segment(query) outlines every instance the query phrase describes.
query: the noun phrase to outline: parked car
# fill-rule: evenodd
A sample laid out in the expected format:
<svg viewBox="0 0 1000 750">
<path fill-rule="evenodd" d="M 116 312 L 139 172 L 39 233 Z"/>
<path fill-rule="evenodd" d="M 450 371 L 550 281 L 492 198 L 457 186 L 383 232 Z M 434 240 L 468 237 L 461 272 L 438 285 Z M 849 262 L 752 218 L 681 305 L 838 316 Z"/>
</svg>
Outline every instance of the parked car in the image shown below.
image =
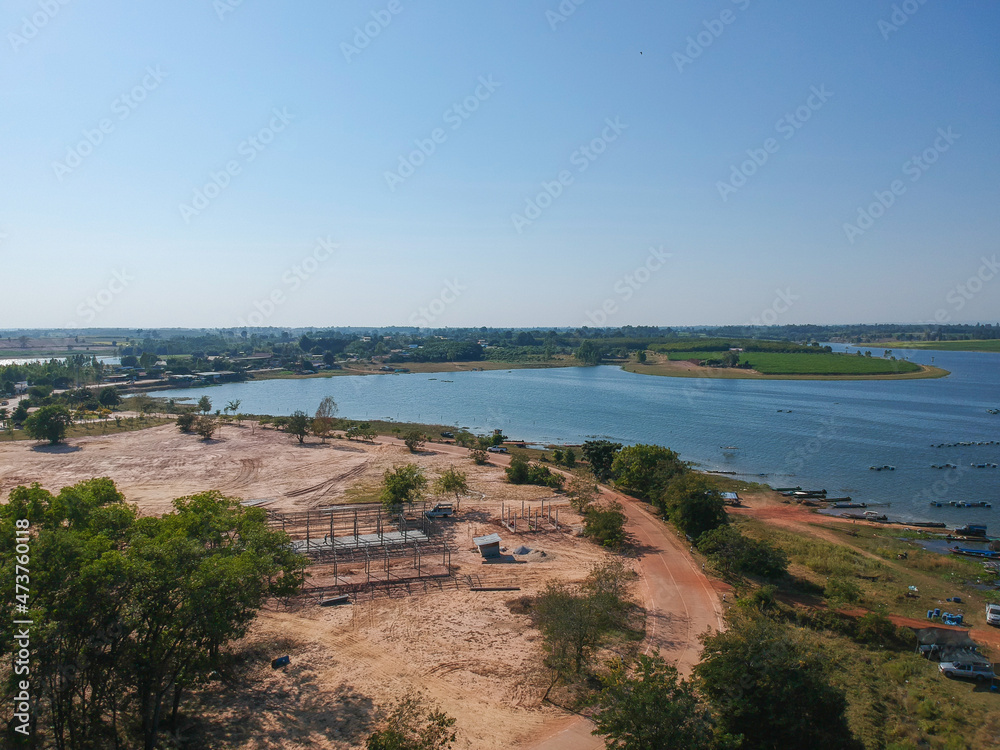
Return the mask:
<svg viewBox="0 0 1000 750">
<path fill-rule="evenodd" d="M 442 437 L 447 439 L 454 438 L 453 432 L 445 431 L 440 433 Z"/>
<path fill-rule="evenodd" d="M 991 625 L 1000 626 L 1000 605 L 994 604 L 986 604 L 986 622 Z"/>
<path fill-rule="evenodd" d="M 500 446 L 491 446 L 487 448 L 487 452 L 498 453 L 503 453 L 505 454 L 509 452 L 506 447 Z"/>
<path fill-rule="evenodd" d="M 452 504 L 448 503 L 438 503 L 431 509 L 425 512 L 425 514 L 428 518 L 449 517 L 454 515 L 454 508 Z"/>
<path fill-rule="evenodd" d="M 960 677 L 971 678 L 982 681 L 993 680 L 996 676 L 991 665 L 982 663 L 962 662 L 941 662 L 938 670 L 948 678 Z"/>
</svg>

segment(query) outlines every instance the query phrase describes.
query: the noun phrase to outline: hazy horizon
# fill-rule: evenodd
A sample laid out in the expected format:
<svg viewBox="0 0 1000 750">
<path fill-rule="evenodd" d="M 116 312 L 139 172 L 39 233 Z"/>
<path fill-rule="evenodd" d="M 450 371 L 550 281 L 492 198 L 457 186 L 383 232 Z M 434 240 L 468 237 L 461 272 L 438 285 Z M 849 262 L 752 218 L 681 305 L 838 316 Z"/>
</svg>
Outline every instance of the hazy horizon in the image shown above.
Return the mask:
<svg viewBox="0 0 1000 750">
<path fill-rule="evenodd" d="M 1000 84 L 996 47 L 1000 7 L 981 3 L 849 2 L 827 7 L 774 7 L 752 0 L 720 0 L 667 7 L 647 2 L 627 7 L 581 0 L 429 8 L 402 0 L 273 6 L 236 0 L 135 8 L 11 0 L 3 13 L 5 179 L 0 187 L 0 247 L 8 267 L 3 328 L 148 328 L 335 327 L 419 326 L 423 328 L 842 324 L 839 320 L 899 320 L 914 324 L 997 322 L 1000 312 L 997 253 Z"/>
</svg>

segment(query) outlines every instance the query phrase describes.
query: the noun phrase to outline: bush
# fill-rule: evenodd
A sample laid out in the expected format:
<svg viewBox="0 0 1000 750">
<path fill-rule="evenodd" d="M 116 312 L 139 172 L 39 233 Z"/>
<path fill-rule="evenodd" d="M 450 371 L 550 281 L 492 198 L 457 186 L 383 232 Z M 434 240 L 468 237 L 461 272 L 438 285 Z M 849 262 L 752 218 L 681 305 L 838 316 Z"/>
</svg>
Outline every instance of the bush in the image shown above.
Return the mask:
<svg viewBox="0 0 1000 750">
<path fill-rule="evenodd" d="M 476 448 L 470 451 L 469 455 L 474 464 L 479 465 L 486 465 L 489 461 L 489 456 L 486 450 Z"/>
<path fill-rule="evenodd" d="M 529 484 L 549 487 L 557 489 L 562 487 L 564 480 L 562 476 L 551 472 L 548 468 L 537 464 L 530 464 L 523 457 L 514 455 L 511 460 L 509 465 L 505 470 L 508 482 L 515 484 Z"/>
<path fill-rule="evenodd" d="M 592 504 L 587 507 L 584 519 L 584 535 L 601 546 L 612 549 L 620 549 L 626 541 L 626 534 L 624 529 L 626 518 L 623 507 L 620 503 L 612 501 L 608 504 Z"/>
<path fill-rule="evenodd" d="M 178 416 L 176 423 L 180 431 L 184 433 L 189 433 L 193 431 L 196 419 L 195 413 L 187 412 Z"/>
<path fill-rule="evenodd" d="M 753 575 L 769 578 L 777 578 L 783 576 L 787 571 L 788 560 L 784 552 L 765 541 L 759 541 L 746 537 L 737 529 L 727 525 L 704 533 L 698 538 L 697 547 L 726 577 L 734 576 Z"/>
<path fill-rule="evenodd" d="M 660 503 L 670 521 L 682 532 L 696 539 L 705 533 L 728 523 L 728 519 L 721 495 L 704 476 L 688 472 L 674 478 L 663 495 Z"/>
<path fill-rule="evenodd" d="M 861 591 L 859 586 L 852 580 L 838 576 L 834 576 L 829 579 L 824 590 L 824 595 L 827 599 L 851 603 L 859 601 L 861 597 Z"/>
<path fill-rule="evenodd" d="M 425 436 L 418 431 L 413 430 L 406 433 L 403 439 L 404 443 L 411 453 L 415 453 L 423 446 L 426 441 Z"/>
<path fill-rule="evenodd" d="M 211 439 L 217 427 L 217 423 L 214 418 L 207 416 L 202 416 L 196 419 L 194 427 L 195 431 L 205 440 Z"/>
</svg>

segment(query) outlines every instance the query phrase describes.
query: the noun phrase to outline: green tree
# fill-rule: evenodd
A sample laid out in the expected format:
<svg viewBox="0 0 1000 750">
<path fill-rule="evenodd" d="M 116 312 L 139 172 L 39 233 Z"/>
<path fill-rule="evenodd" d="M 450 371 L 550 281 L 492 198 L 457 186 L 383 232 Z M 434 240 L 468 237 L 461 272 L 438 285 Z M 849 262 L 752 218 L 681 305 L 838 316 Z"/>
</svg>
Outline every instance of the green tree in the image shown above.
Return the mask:
<svg viewBox="0 0 1000 750">
<path fill-rule="evenodd" d="M 212 403 L 207 395 L 203 395 L 197 403 L 197 407 L 202 413 L 207 414 L 212 408 Z"/>
<path fill-rule="evenodd" d="M 240 399 L 235 399 L 227 402 L 227 403 L 224 409 L 228 417 L 229 414 L 234 414 L 238 411 L 240 406 L 242 402 Z"/>
<path fill-rule="evenodd" d="M 308 435 L 311 422 L 307 414 L 301 410 L 297 410 L 289 417 L 285 427 L 286 431 L 295 436 L 300 444 L 303 444 L 306 436 Z"/>
<path fill-rule="evenodd" d="M 647 355 L 644 349 L 637 352 L 637 361 L 640 365 L 646 363 L 647 359 Z"/>
<path fill-rule="evenodd" d="M 704 476 L 692 472 L 688 472 L 677 477 L 671 481 L 662 497 L 661 504 L 669 520 L 683 533 L 697 539 L 704 533 L 728 523 L 728 518 L 721 495 Z"/>
<path fill-rule="evenodd" d="M 588 340 L 584 340 L 577 349 L 574 354 L 577 359 L 583 363 L 589 365 L 597 365 L 601 362 L 603 355 L 601 349 L 592 342 Z"/>
<path fill-rule="evenodd" d="M 411 504 L 421 498 L 427 486 L 427 481 L 422 470 L 417 464 L 409 463 L 384 472 L 380 499 L 386 509 L 391 512 L 396 512 L 404 504 Z"/>
<path fill-rule="evenodd" d="M 218 423 L 216 419 L 206 415 L 202 415 L 195 421 L 193 426 L 195 431 L 206 441 L 211 439 L 218 427 Z"/>
<path fill-rule="evenodd" d="M 587 507 L 584 516 L 584 535 L 599 545 L 611 549 L 619 549 L 625 544 L 626 538 L 625 528 L 626 518 L 623 507 L 619 502 L 612 501 L 605 504 L 592 504 Z"/>
<path fill-rule="evenodd" d="M 403 439 L 404 443 L 411 453 L 415 453 L 419 451 L 421 447 L 425 444 L 426 440 L 425 436 L 420 432 L 416 430 L 410 430 L 404 435 Z"/>
<path fill-rule="evenodd" d="M 326 396 L 321 401 L 314 417 L 312 424 L 312 431 L 325 442 L 333 430 L 334 418 L 338 410 L 337 404 L 331 396 Z"/>
<path fill-rule="evenodd" d="M 582 515 L 586 512 L 587 508 L 596 500 L 599 495 L 599 490 L 596 484 L 583 476 L 576 474 L 570 480 L 566 492 L 571 506 L 574 510 Z"/>
<path fill-rule="evenodd" d="M 469 493 L 468 481 L 466 473 L 461 471 L 454 467 L 450 467 L 436 479 L 434 486 L 436 491 L 442 494 L 454 494 L 456 503 L 456 512 L 460 507 L 460 500 L 462 496 Z"/>
<path fill-rule="evenodd" d="M 183 691 L 222 666 L 222 648 L 245 635 L 267 597 L 293 595 L 303 583 L 305 560 L 291 551 L 286 534 L 269 529 L 265 513 L 213 492 L 176 500 L 173 511 L 161 517 L 138 517 L 109 479 L 96 479 L 65 488 L 55 497 L 38 486 L 14 488 L 8 503 L 0 507 L 0 564 L 3 570 L 0 632 L 9 641 L 12 616 L 15 553 L 13 528 L 20 518 L 30 521 L 32 533 L 32 615 L 46 625 L 33 631 L 34 682 L 38 719 L 58 748 L 155 747 L 169 706 L 173 707 L 169 721 L 174 725 Z"/>
<path fill-rule="evenodd" d="M 691 683 L 680 679 L 676 668 L 667 664 L 659 654 L 651 656 L 639 655 L 629 670 L 623 663 L 616 664 L 607 676 L 602 678 L 603 687 L 597 702 L 597 710 L 593 718 L 596 728 L 592 734 L 604 736 L 608 750 L 651 750 L 660 748 L 674 750 L 714 750 L 720 747 L 709 709 L 697 695 Z"/>
<path fill-rule="evenodd" d="M 101 389 L 98 396 L 98 401 L 103 406 L 112 409 L 121 404 L 122 400 L 116 388 L 112 387 L 106 387 Z"/>
<path fill-rule="evenodd" d="M 748 538 L 735 527 L 728 525 L 722 525 L 699 535 L 696 546 L 727 579 L 738 578 L 744 575 L 753 575 L 769 578 L 777 578 L 783 576 L 787 571 L 788 560 L 783 551 L 766 542 Z"/>
<path fill-rule="evenodd" d="M 564 454 L 562 463 L 569 468 L 573 468 L 576 464 L 576 455 L 572 448 L 568 448 Z"/>
<path fill-rule="evenodd" d="M 383 713 L 378 720 L 376 729 L 366 738 L 365 750 L 445 750 L 451 747 L 457 737 L 453 727 L 457 721 L 434 707 L 429 707 L 420 695 L 408 694 L 393 705 L 391 709 Z"/>
<path fill-rule="evenodd" d="M 684 473 L 687 469 L 675 451 L 656 445 L 638 444 L 621 449 L 614 457 L 611 470 L 617 488 L 626 493 L 650 502 L 660 495 L 673 478 Z"/>
<path fill-rule="evenodd" d="M 532 612 L 536 625 L 543 634 L 547 651 L 546 664 L 554 674 L 549 690 L 560 680 L 578 674 L 587 666 L 594 651 L 610 634 L 626 625 L 629 611 L 633 608 L 629 590 L 629 576 L 620 561 L 614 560 L 594 567 L 581 586 L 574 588 L 562 583 L 550 582 L 542 593 L 535 599 Z"/>
<path fill-rule="evenodd" d="M 197 417 L 193 412 L 186 412 L 178 415 L 176 422 L 179 430 L 184 433 L 188 433 L 194 430 Z"/>
<path fill-rule="evenodd" d="M 55 445 L 64 439 L 67 427 L 72 423 L 72 415 L 65 406 L 58 404 L 43 406 L 25 420 L 23 426 L 26 433 L 33 438 L 40 440 L 48 440 L 50 444 Z"/>
<path fill-rule="evenodd" d="M 615 456 L 622 448 L 622 444 L 603 440 L 587 441 L 583 444 L 582 453 L 590 465 L 591 470 L 598 482 L 608 482 L 613 478 L 612 467 Z"/>
<path fill-rule="evenodd" d="M 703 636 L 704 651 L 701 663 L 694 668 L 701 691 L 716 709 L 720 726 L 725 732 L 741 738 L 740 747 L 750 750 L 783 750 L 787 748 L 820 748 L 836 750 L 855 750 L 861 747 L 851 734 L 845 716 L 846 702 L 844 694 L 830 684 L 819 656 L 796 638 L 790 630 L 761 614 L 735 607 L 727 612 L 727 630 Z"/>
</svg>

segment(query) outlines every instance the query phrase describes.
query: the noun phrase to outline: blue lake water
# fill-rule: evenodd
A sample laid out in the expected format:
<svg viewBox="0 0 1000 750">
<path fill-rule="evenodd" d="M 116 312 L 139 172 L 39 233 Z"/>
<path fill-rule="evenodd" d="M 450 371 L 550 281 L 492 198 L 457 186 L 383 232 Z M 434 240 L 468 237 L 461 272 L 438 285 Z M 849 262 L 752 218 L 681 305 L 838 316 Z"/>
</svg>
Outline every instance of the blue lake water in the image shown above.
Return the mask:
<svg viewBox="0 0 1000 750">
<path fill-rule="evenodd" d="M 157 392 L 159 397 L 196 399 L 207 394 L 217 409 L 234 399 L 241 399 L 240 411 L 285 416 L 298 409 L 312 413 L 326 394 L 335 398 L 342 418 L 430 422 L 462 426 L 480 434 L 499 427 L 510 437 L 541 443 L 578 443 L 590 438 L 606 438 L 625 443 L 654 443 L 668 446 L 703 468 L 733 472 L 777 486 L 798 485 L 869 503 L 891 502 L 890 517 L 911 520 L 931 519 L 954 523 L 991 523 L 1000 529 L 1000 469 L 974 468 L 970 464 L 1000 463 L 1000 444 L 935 449 L 931 444 L 1000 441 L 1000 417 L 986 411 L 1000 406 L 1000 354 L 907 350 L 908 360 L 943 367 L 953 374 L 941 379 L 878 381 L 735 380 L 661 377 L 633 374 L 611 366 L 581 368 L 385 375 L 261 381 Z M 990 501 L 993 509 L 936 508 L 929 501 Z M 869 465 L 893 465 L 895 471 L 870 471 Z M 959 469 L 932 469 L 931 464 L 956 464 Z"/>
</svg>

